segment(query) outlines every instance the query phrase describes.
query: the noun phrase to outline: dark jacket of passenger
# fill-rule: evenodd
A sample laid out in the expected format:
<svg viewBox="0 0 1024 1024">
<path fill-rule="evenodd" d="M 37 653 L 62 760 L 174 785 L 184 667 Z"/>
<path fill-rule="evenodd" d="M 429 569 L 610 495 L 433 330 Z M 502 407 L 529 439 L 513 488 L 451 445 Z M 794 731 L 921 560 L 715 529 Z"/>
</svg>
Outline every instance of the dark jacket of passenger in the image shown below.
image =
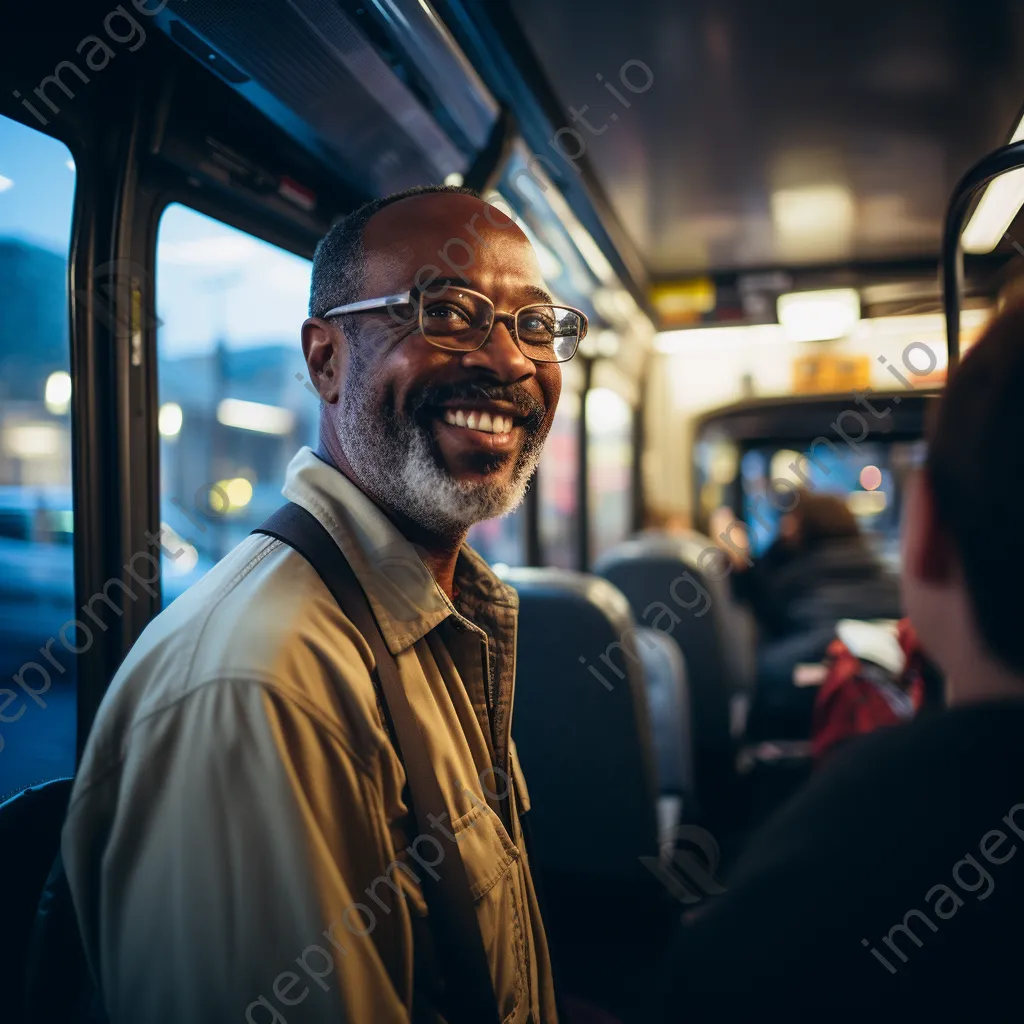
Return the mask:
<svg viewBox="0 0 1024 1024">
<path fill-rule="evenodd" d="M 710 897 L 688 914 L 665 973 L 668 1021 L 696 1024 L 705 1021 L 1019 1021 L 1021 1017 L 1021 921 L 1024 917 L 1024 701 L 1003 701 L 933 713 L 851 742 L 750 842 L 746 856 L 724 882 L 726 893 Z"/>
<path fill-rule="evenodd" d="M 761 629 L 762 641 L 770 641 L 832 627 L 842 618 L 870 619 L 900 617 L 899 586 L 894 576 L 887 572 L 864 541 L 856 537 L 823 540 L 809 547 L 795 550 L 778 541 L 748 571 L 733 574 L 734 594 L 749 603 Z"/>
</svg>

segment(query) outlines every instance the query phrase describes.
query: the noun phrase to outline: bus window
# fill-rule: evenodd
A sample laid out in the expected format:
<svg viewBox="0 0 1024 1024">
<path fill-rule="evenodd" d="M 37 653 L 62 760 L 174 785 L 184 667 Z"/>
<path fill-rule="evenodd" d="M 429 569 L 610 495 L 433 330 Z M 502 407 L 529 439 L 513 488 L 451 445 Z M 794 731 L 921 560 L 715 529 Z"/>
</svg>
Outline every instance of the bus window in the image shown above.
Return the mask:
<svg viewBox="0 0 1024 1024">
<path fill-rule="evenodd" d="M 595 388 L 587 392 L 587 408 L 588 477 L 591 524 L 591 558 L 595 559 L 630 533 L 632 524 L 631 471 L 633 456 L 632 429 L 632 411 L 628 403 L 615 391 L 608 388 Z"/>
<path fill-rule="evenodd" d="M 510 515 L 503 518 L 489 520 L 475 524 L 470 530 L 467 539 L 469 544 L 492 565 L 502 563 L 511 566 L 522 565 L 525 561 L 525 521 L 524 508 L 521 504 L 518 509 Z"/>
<path fill-rule="evenodd" d="M 161 519 L 167 546 L 185 549 L 163 571 L 163 599 L 165 606 L 202 575 L 283 502 L 281 491 L 287 464 L 301 444 L 315 445 L 319 400 L 307 376 L 298 332 L 307 312 L 311 262 L 176 203 L 161 216 L 157 248 L 159 427 L 161 438 Z"/>
<path fill-rule="evenodd" d="M 0 117 L 0 459 L 0 799 L 37 781 L 74 773 L 76 732 L 75 655 L 85 641 L 75 627 L 70 416 L 71 389 L 67 281 L 75 181 L 75 163 L 64 144 L 10 119 Z"/>
<path fill-rule="evenodd" d="M 561 396 L 541 458 L 538 472 L 539 530 L 544 564 L 561 568 L 572 568 L 576 567 L 579 523 L 578 517 L 577 478 L 579 466 L 578 422 L 580 414 L 580 398 L 574 392 L 563 392 Z"/>
<path fill-rule="evenodd" d="M 852 448 L 833 451 L 820 446 L 809 456 L 807 443 L 755 445 L 747 450 L 741 460 L 743 518 L 748 526 L 753 556 L 761 557 L 776 539 L 783 508 L 794 488 L 805 487 L 813 492 L 834 494 L 844 501 L 879 558 L 893 571 L 899 569 L 899 527 L 903 488 L 908 474 L 924 461 L 925 441 L 862 442 L 855 453 Z M 767 493 L 773 484 L 778 496 Z"/>
</svg>

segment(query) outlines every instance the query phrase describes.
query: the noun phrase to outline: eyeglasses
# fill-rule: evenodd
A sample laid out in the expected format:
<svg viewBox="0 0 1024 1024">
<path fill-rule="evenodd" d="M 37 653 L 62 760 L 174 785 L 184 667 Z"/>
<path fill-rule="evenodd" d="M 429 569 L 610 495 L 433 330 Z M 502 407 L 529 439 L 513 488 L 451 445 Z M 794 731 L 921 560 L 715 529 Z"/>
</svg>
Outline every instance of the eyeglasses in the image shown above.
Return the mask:
<svg viewBox="0 0 1024 1024">
<path fill-rule="evenodd" d="M 588 329 L 587 316 L 579 310 L 571 307 L 543 303 L 526 305 L 511 313 L 497 313 L 493 303 L 486 295 L 455 285 L 446 285 L 438 291 L 409 291 L 402 294 L 358 301 L 330 309 L 323 317 L 375 311 L 386 308 L 393 312 L 395 307 L 418 305 L 418 328 L 427 342 L 443 350 L 464 353 L 479 350 L 486 343 L 496 321 L 504 323 L 521 352 L 533 362 L 560 363 L 572 358 Z"/>
</svg>

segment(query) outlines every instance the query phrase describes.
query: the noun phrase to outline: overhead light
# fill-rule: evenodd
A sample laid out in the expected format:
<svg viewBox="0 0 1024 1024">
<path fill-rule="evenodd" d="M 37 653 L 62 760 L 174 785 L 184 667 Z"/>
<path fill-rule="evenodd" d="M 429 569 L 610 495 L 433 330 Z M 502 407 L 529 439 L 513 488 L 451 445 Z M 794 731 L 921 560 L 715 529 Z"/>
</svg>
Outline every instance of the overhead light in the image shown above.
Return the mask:
<svg viewBox="0 0 1024 1024">
<path fill-rule="evenodd" d="M 988 185 L 962 235 L 962 245 L 966 252 L 978 254 L 991 252 L 1003 238 L 1024 203 L 1024 169 L 1016 169 L 1000 176 Z M 1010 139 L 1010 143 L 1024 140 L 1024 117 Z"/>
<path fill-rule="evenodd" d="M 743 348 L 754 345 L 777 343 L 785 340 L 782 329 L 777 324 L 761 325 L 693 328 L 659 332 L 654 339 L 654 350 L 664 354 L 691 354 L 696 352 Z"/>
<path fill-rule="evenodd" d="M 164 437 L 168 438 L 177 436 L 180 432 L 183 421 L 183 412 L 181 406 L 174 402 L 166 402 L 160 407 L 158 415 L 158 425 L 159 433 Z"/>
<path fill-rule="evenodd" d="M 46 380 L 44 392 L 44 402 L 48 411 L 55 415 L 62 415 L 67 414 L 70 404 L 72 389 L 71 376 L 65 371 L 57 371 L 50 374 Z"/>
<path fill-rule="evenodd" d="M 444 183 L 446 186 L 461 187 L 464 182 L 464 176 L 458 172 L 452 172 L 445 176 Z"/>
<path fill-rule="evenodd" d="M 290 434 L 294 425 L 294 414 L 288 409 L 270 405 L 235 399 L 223 399 L 217 406 L 217 420 L 223 425 L 257 432 L 280 435 Z"/>
<path fill-rule="evenodd" d="M 854 328 L 860 319 L 860 301 L 857 289 L 831 289 L 827 290 L 788 293 L 779 296 L 777 304 L 778 319 L 788 340 L 801 342 L 835 339 L 844 336 Z"/>
<path fill-rule="evenodd" d="M 799 251 L 825 246 L 830 251 L 845 247 L 852 236 L 855 219 L 854 199 L 849 189 L 841 185 L 827 184 L 798 188 L 776 190 L 771 197 L 771 212 L 774 229 L 778 236 L 780 246 L 788 251 Z"/>
<path fill-rule="evenodd" d="M 0 193 L 8 190 L 13 187 L 15 181 L 0 174 Z"/>
</svg>

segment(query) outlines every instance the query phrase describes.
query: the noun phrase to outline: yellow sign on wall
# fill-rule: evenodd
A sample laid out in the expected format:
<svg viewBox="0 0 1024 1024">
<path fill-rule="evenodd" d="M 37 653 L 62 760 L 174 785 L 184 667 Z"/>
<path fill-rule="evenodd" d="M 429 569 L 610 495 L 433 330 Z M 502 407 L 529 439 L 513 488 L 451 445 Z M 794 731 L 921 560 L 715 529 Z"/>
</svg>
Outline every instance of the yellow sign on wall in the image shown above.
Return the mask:
<svg viewBox="0 0 1024 1024">
<path fill-rule="evenodd" d="M 839 355 L 822 353 L 800 356 L 793 361 L 793 391 L 798 394 L 832 393 L 845 392 L 867 388 L 870 383 L 871 366 L 869 355 Z"/>
<path fill-rule="evenodd" d="M 700 321 L 703 315 L 715 311 L 717 298 L 715 284 L 709 276 L 671 282 L 664 282 L 653 285 L 650 291 L 651 302 L 659 317 L 663 328 L 686 325 Z"/>
</svg>

